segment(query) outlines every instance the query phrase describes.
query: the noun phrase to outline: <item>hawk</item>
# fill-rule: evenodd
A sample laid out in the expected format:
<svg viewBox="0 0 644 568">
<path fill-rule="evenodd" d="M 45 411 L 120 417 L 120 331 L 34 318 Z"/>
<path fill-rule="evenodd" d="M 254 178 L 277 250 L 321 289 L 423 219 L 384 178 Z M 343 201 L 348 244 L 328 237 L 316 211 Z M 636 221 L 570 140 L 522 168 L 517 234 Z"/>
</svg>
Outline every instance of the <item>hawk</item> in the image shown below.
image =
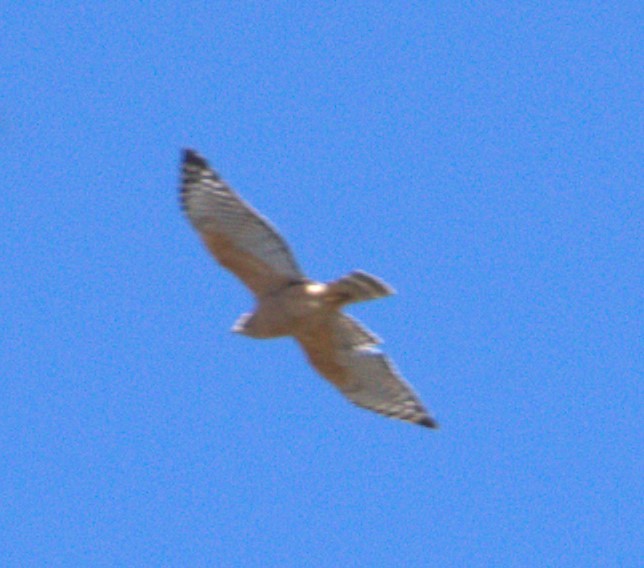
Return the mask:
<svg viewBox="0 0 644 568">
<path fill-rule="evenodd" d="M 439 427 L 407 382 L 400 376 L 390 360 L 375 347 L 383 341 L 355 319 L 340 311 L 348 304 L 385 297 L 394 294 L 393 289 L 381 280 L 363 271 L 356 270 L 334 281 L 323 283 L 311 280 L 303 274 L 287 244 L 270 222 L 237 195 L 196 151 L 187 149 L 183 154 L 181 189 L 181 206 L 207 248 L 220 264 L 235 274 L 252 292 L 256 299 L 256 309 L 251 313 L 242 315 L 233 326 L 232 331 L 254 338 L 294 337 L 306 354 L 311 365 L 354 404 L 386 416 L 433 428 Z"/>
</svg>

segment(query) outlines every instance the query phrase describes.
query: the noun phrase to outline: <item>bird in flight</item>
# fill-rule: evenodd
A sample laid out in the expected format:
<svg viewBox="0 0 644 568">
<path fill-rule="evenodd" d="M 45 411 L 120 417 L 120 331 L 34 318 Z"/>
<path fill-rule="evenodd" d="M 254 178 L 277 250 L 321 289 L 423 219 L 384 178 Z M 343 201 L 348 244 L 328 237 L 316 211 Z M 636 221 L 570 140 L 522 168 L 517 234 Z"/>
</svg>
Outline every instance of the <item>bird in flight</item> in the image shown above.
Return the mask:
<svg viewBox="0 0 644 568">
<path fill-rule="evenodd" d="M 256 299 L 256 309 L 251 313 L 242 315 L 233 326 L 232 331 L 254 338 L 294 337 L 306 354 L 311 365 L 356 405 L 383 415 L 431 428 L 438 428 L 438 424 L 426 409 L 409 384 L 400 376 L 392 363 L 377 347 L 382 341 L 355 319 L 341 311 L 348 304 L 385 297 L 394 294 L 393 289 L 381 280 L 363 271 L 356 270 L 334 281 L 323 283 L 308 279 L 300 269 L 288 245 L 269 221 L 238 196 L 196 151 L 188 149 L 183 154 L 181 185 L 181 206 L 207 248 L 220 264 L 235 274 L 252 292 Z"/>
</svg>

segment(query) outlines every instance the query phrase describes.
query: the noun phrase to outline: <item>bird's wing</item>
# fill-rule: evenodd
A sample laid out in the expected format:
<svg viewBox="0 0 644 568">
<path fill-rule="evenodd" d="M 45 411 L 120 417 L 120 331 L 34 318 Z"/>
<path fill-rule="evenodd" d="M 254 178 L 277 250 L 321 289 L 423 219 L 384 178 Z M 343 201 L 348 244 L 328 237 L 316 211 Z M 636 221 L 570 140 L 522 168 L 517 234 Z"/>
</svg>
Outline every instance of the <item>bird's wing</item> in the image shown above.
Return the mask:
<svg viewBox="0 0 644 568">
<path fill-rule="evenodd" d="M 307 333 L 296 337 L 313 366 L 351 401 L 357 405 L 384 415 L 436 429 L 439 425 L 428 412 L 411 387 L 398 373 L 390 360 L 373 346 L 381 341 L 354 319 L 342 314 L 335 314 Z"/>
<path fill-rule="evenodd" d="M 206 160 L 193 150 L 185 150 L 183 158 L 181 189 L 181 203 L 189 219 L 210 251 L 222 265 L 230 270 L 248 286 L 257 297 L 283 287 L 294 281 L 300 281 L 304 278 L 289 247 L 270 222 L 241 199 L 209 166 Z"/>
</svg>

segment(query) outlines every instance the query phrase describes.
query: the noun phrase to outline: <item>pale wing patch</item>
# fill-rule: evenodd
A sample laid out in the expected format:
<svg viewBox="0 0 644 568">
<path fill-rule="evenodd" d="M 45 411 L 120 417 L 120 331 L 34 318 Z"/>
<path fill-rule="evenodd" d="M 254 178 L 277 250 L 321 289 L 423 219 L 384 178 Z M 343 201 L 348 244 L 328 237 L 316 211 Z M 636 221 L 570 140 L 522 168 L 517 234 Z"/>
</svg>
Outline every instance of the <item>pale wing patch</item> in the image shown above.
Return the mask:
<svg viewBox="0 0 644 568">
<path fill-rule="evenodd" d="M 357 320 L 347 314 L 342 313 L 338 313 L 337 318 L 334 323 L 334 334 L 336 345 L 341 348 L 367 347 L 378 345 L 383 343 L 381 339 Z"/>
</svg>

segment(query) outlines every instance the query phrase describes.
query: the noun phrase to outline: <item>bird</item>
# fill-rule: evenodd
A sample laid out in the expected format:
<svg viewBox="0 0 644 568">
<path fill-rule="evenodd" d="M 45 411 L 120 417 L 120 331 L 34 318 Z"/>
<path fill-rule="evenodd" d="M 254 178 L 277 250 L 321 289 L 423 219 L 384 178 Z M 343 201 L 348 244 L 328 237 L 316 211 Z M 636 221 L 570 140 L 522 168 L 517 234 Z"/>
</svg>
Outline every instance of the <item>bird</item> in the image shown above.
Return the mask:
<svg viewBox="0 0 644 568">
<path fill-rule="evenodd" d="M 355 405 L 382 415 L 433 429 L 438 429 L 438 423 L 428 411 L 410 385 L 400 374 L 390 359 L 378 347 L 383 340 L 341 309 L 350 304 L 387 297 L 395 293 L 393 288 L 380 279 L 362 270 L 354 270 L 336 280 L 324 283 L 310 279 L 301 270 L 289 246 L 271 222 L 240 197 L 219 175 L 199 153 L 191 149 L 183 149 L 180 188 L 180 204 L 188 219 L 209 251 L 221 265 L 239 278 L 256 297 L 255 311 L 241 315 L 232 327 L 233 332 L 256 339 L 264 339 L 291 336 L 299 343 L 312 367 Z"/>
</svg>

